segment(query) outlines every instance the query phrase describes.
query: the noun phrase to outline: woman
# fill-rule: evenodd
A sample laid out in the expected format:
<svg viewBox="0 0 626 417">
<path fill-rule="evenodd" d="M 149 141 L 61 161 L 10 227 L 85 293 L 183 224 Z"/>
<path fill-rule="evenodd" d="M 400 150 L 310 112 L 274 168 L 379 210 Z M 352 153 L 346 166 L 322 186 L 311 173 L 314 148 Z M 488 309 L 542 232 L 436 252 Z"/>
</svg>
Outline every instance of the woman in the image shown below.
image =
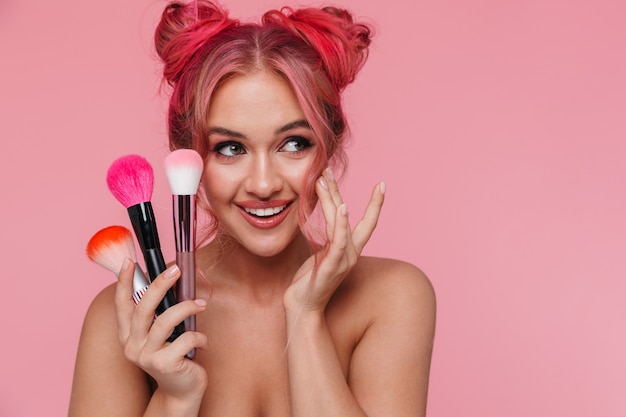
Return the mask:
<svg viewBox="0 0 626 417">
<path fill-rule="evenodd" d="M 157 50 L 164 63 L 164 78 L 172 87 L 169 115 L 170 148 L 195 148 L 206 161 L 200 188 L 213 226 L 209 243 L 196 251 L 198 300 L 179 303 L 154 319 L 155 307 L 181 274 L 174 264 L 156 279 L 136 307 L 131 301 L 132 262 L 126 262 L 119 275 L 119 281 L 98 295 L 87 313 L 79 347 L 69 416 L 329 416 L 423 416 L 425 412 L 435 313 L 434 294 L 427 278 L 414 266 L 395 260 L 359 256 L 378 220 L 385 192 L 385 183 L 377 184 L 363 216 L 352 230 L 333 172 L 343 168 L 343 143 L 348 132 L 339 94 L 355 77 L 365 60 L 370 39 L 369 27 L 355 22 L 348 12 L 334 8 L 269 11 L 259 24 L 240 24 L 219 7 L 205 0 L 190 4 L 172 3 L 166 7 L 155 36 Z M 195 313 L 198 332 L 187 332 L 170 344 L 166 340 L 174 326 Z M 326 227 L 319 242 L 310 216 L 318 202 Z M 198 349 L 194 361 L 184 357 L 193 348 Z"/>
</svg>

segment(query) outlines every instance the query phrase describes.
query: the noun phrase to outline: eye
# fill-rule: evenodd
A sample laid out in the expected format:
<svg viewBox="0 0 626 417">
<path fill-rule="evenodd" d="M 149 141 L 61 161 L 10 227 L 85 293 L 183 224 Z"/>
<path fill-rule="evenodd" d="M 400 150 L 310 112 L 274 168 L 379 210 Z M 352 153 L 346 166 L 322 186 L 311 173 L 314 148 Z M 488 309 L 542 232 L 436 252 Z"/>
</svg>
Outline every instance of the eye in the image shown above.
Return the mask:
<svg viewBox="0 0 626 417">
<path fill-rule="evenodd" d="M 286 152 L 295 153 L 302 152 L 314 145 L 308 140 L 302 137 L 290 137 L 282 146 L 279 151 L 282 152 Z"/>
<path fill-rule="evenodd" d="M 212 152 L 218 153 L 222 156 L 227 157 L 233 157 L 244 154 L 246 153 L 244 147 L 240 143 L 236 142 L 229 141 L 227 142 L 223 142 L 219 143 L 213 148 Z"/>
</svg>

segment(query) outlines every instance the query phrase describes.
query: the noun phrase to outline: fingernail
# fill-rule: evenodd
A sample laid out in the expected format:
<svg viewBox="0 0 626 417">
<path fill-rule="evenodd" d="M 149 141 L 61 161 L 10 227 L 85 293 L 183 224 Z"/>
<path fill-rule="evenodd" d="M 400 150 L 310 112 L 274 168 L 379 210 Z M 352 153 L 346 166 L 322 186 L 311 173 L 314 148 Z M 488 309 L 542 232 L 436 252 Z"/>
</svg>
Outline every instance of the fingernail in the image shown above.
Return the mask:
<svg viewBox="0 0 626 417">
<path fill-rule="evenodd" d="M 327 178 L 331 181 L 334 181 L 334 175 L 332 169 L 329 167 L 325 170 Z"/>
<path fill-rule="evenodd" d="M 347 206 L 344 202 L 344 204 L 342 204 L 340 210 L 341 208 L 341 214 L 345 216 L 347 213 Z"/>
<path fill-rule="evenodd" d="M 327 189 L 328 189 L 328 185 L 324 177 L 320 177 L 320 184 L 322 188 Z"/>
<path fill-rule="evenodd" d="M 129 258 L 125 258 L 122 265 L 121 270 L 124 271 L 128 269 L 130 267 L 131 261 Z"/>
<path fill-rule="evenodd" d="M 207 304 L 207 302 L 205 300 L 201 299 L 197 299 L 193 301 L 197 304 L 197 305 L 201 307 L 205 307 Z"/>
<path fill-rule="evenodd" d="M 386 188 L 386 184 L 384 181 L 380 183 L 379 189 L 381 193 L 381 194 L 385 194 Z"/>
<path fill-rule="evenodd" d="M 168 278 L 173 278 L 178 273 L 179 269 L 177 265 L 173 265 L 167 269 L 166 270 L 164 274 L 165 277 Z"/>
</svg>

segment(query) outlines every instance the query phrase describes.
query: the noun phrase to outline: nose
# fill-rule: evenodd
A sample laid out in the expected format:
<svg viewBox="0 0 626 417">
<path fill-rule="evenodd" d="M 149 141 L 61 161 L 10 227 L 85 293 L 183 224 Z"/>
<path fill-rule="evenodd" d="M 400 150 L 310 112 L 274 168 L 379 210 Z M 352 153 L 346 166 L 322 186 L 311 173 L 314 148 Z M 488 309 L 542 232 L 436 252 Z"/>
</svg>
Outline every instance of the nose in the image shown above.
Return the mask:
<svg viewBox="0 0 626 417">
<path fill-rule="evenodd" d="M 281 190 L 283 185 L 283 178 L 271 157 L 267 155 L 257 155 L 254 159 L 249 170 L 245 184 L 245 188 L 247 192 L 256 196 L 261 199 L 266 199 L 272 197 L 272 195 Z"/>
</svg>

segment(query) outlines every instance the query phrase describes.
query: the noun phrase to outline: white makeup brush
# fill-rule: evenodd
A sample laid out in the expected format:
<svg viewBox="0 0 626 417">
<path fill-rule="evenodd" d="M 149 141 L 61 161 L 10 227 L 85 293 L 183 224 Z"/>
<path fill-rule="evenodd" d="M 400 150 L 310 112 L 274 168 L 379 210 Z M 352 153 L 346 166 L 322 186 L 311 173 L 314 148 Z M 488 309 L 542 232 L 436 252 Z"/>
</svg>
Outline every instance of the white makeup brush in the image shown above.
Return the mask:
<svg viewBox="0 0 626 417">
<path fill-rule="evenodd" d="M 134 243 L 131 231 L 122 226 L 109 226 L 95 233 L 89 241 L 87 245 L 86 251 L 88 258 L 97 264 L 112 272 L 117 276 L 122 267 L 123 263 L 125 259 L 131 259 L 135 264 L 133 283 L 133 299 L 135 303 L 139 302 L 150 284 L 137 263 Z"/>
<path fill-rule="evenodd" d="M 165 158 L 164 163 L 165 172 L 172 192 L 173 218 L 176 249 L 176 261 L 181 271 L 181 277 L 177 284 L 177 301 L 195 300 L 195 270 L 196 216 L 196 197 L 204 164 L 201 156 L 195 151 L 191 149 L 179 149 L 173 151 Z M 195 316 L 191 316 L 185 320 L 185 330 L 195 331 Z"/>
</svg>

